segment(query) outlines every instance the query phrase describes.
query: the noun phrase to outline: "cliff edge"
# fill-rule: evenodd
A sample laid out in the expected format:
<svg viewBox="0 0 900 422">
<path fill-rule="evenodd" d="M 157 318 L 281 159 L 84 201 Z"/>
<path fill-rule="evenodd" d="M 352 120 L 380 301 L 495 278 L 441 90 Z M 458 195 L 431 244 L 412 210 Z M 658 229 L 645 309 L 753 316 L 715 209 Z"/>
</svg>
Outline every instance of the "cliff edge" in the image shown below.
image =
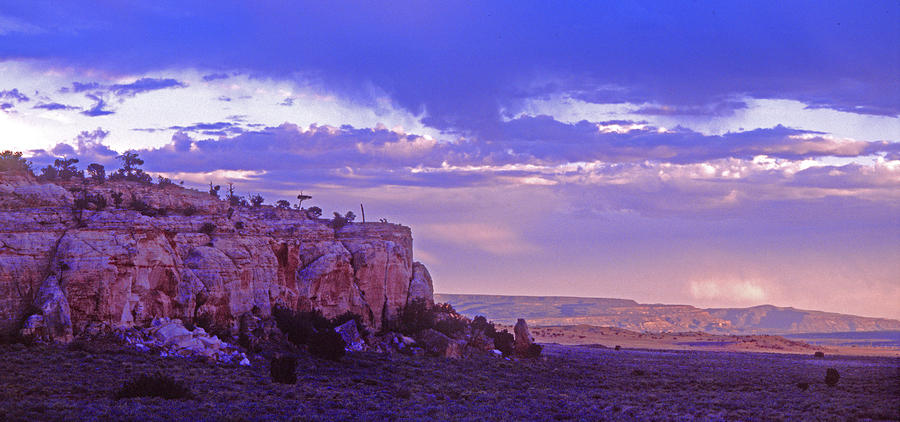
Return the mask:
<svg viewBox="0 0 900 422">
<path fill-rule="evenodd" d="M 146 323 L 159 316 L 191 320 L 203 316 L 222 326 L 235 326 L 241 315 L 251 311 L 266 317 L 275 305 L 304 310 L 317 308 L 328 318 L 349 311 L 361 315 L 368 326 L 378 328 L 414 298 L 433 302 L 433 287 L 426 268 L 413 260 L 411 229 L 401 225 L 386 223 L 351 223 L 335 230 L 324 220 L 312 218 L 302 211 L 269 207 L 233 207 L 211 195 L 173 185 L 163 186 L 124 181 L 95 184 L 78 180 L 46 183 L 26 174 L 0 173 L 0 334 L 14 333 L 25 325 L 40 326 L 43 337 L 63 342 L 97 325 L 126 326 Z"/>
</svg>

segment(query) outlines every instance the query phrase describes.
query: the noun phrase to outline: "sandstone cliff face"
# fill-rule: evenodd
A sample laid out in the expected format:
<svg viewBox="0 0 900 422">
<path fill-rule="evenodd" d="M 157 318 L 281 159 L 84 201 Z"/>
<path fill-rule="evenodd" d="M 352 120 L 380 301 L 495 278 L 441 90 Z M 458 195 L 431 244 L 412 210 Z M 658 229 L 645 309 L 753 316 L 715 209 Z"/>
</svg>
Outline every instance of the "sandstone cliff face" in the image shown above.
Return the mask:
<svg viewBox="0 0 900 422">
<path fill-rule="evenodd" d="M 321 221 L 310 219 L 303 213 L 266 207 L 254 208 L 236 207 L 230 214 L 228 204 L 205 193 L 170 186 L 165 188 L 122 182 L 86 186 L 90 195 L 103 195 L 111 205 L 104 210 L 73 211 L 74 188 L 85 187 L 80 183 L 38 183 L 34 178 L 0 173 L 0 332 L 8 333 L 19 328 L 29 314 L 42 314 L 49 338 L 65 340 L 95 324 L 127 325 L 145 323 L 156 317 L 190 318 L 208 313 L 217 324 L 234 325 L 238 317 L 256 307 L 266 316 L 276 304 L 295 309 L 320 309 L 329 318 L 350 310 L 361 315 L 373 328 L 397 314 L 409 299 L 411 281 L 417 296 L 432 301 L 431 290 L 421 288 L 423 267 L 413 262 L 411 230 L 406 226 L 384 223 L 350 224 L 337 231 Z M 165 211 L 152 217 L 128 208 L 133 199 Z M 113 204 L 112 194 L 122 193 L 123 203 L 118 207 Z M 201 230 L 210 223 L 217 227 L 210 234 Z"/>
</svg>

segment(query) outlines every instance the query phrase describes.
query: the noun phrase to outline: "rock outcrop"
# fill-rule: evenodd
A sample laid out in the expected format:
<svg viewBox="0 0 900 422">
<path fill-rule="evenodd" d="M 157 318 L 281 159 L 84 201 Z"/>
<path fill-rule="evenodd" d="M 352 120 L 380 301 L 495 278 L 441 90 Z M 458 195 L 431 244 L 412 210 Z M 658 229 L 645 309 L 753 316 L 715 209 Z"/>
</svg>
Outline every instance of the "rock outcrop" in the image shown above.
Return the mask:
<svg viewBox="0 0 900 422">
<path fill-rule="evenodd" d="M 178 318 L 189 322 L 198 315 L 211 319 L 215 325 L 237 328 L 240 316 L 254 309 L 259 316 L 267 317 L 276 304 L 293 309 L 320 309 L 327 318 L 349 311 L 362 315 L 365 324 L 378 329 L 386 318 L 393 318 L 412 296 L 433 302 L 431 281 L 426 269 L 413 260 L 410 228 L 390 223 L 354 223 L 335 230 L 324 220 L 311 219 L 304 212 L 268 207 L 234 207 L 208 194 L 175 186 L 160 187 L 131 182 L 109 182 L 97 185 L 78 182 L 40 183 L 31 176 L 0 173 L 0 334 L 19 330 L 30 315 L 41 314 L 42 333 L 54 340 L 67 341 L 97 322 L 117 326 L 146 325 L 155 318 Z M 84 210 L 75 208 L 76 199 L 103 197 L 110 206 L 102 207 L 90 202 Z"/>
</svg>

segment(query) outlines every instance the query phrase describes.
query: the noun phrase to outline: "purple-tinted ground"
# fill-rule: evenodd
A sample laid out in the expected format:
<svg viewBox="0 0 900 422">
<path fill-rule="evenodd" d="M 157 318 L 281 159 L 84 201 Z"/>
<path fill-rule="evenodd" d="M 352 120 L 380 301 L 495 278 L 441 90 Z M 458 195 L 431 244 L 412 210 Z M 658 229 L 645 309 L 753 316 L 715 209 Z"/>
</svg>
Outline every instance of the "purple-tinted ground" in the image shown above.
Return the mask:
<svg viewBox="0 0 900 422">
<path fill-rule="evenodd" d="M 526 420 L 900 420 L 900 369 L 896 358 L 788 355 L 727 352 L 620 350 L 548 344 L 544 349 L 546 358 L 532 361 L 508 361 L 489 357 L 460 360 L 393 355 L 353 354 L 336 363 L 300 355 L 296 385 L 275 384 L 270 380 L 267 361 L 259 360 L 250 368 L 220 367 L 205 363 L 138 353 L 112 346 L 79 348 L 0 346 L 0 420 Z M 155 398 L 112 400 L 113 392 L 133 375 L 158 371 L 186 382 L 197 397 L 192 400 L 166 400 Z M 841 380 L 832 388 L 824 384 L 826 368 L 837 368 Z M 805 391 L 797 383 L 809 383 Z"/>
</svg>

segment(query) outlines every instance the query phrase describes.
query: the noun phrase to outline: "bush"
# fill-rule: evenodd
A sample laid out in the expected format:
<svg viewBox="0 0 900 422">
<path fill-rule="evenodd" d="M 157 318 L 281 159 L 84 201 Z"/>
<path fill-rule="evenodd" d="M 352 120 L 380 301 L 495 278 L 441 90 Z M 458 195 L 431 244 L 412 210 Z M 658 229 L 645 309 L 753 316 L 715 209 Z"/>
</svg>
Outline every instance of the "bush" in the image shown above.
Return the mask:
<svg viewBox="0 0 900 422">
<path fill-rule="evenodd" d="M 317 218 L 321 217 L 322 213 L 322 211 L 320 207 L 315 206 L 311 207 L 307 210 L 307 215 L 311 217 L 312 218 Z"/>
<path fill-rule="evenodd" d="M 234 223 L 234 225 L 235 229 L 240 230 L 244 229 L 245 225 L 242 221 L 238 221 Z"/>
<path fill-rule="evenodd" d="M 496 333 L 494 340 L 494 347 L 501 352 L 504 357 L 507 357 L 512 355 L 514 351 L 514 335 L 506 330 Z"/>
<path fill-rule="evenodd" d="M 174 186 L 175 184 L 172 180 L 166 177 L 159 175 L 157 180 L 158 182 L 157 183 L 159 188 L 164 188 L 168 186 Z"/>
<path fill-rule="evenodd" d="M 836 386 L 840 378 L 840 376 L 837 370 L 833 368 L 828 368 L 826 372 L 825 379 L 825 383 L 830 387 Z"/>
<path fill-rule="evenodd" d="M 191 216 L 197 213 L 197 211 L 198 211 L 196 207 L 192 205 L 188 205 L 188 206 L 182 209 L 181 212 L 184 216 Z"/>
<path fill-rule="evenodd" d="M 15 152 L 7 150 L 0 153 L 0 172 L 20 172 L 29 173 L 32 171 L 31 167 L 31 163 L 22 157 L 22 152 Z"/>
<path fill-rule="evenodd" d="M 213 232 L 217 229 L 217 227 L 214 223 L 206 222 L 200 227 L 199 232 L 211 236 Z"/>
<path fill-rule="evenodd" d="M 348 223 L 347 219 L 338 212 L 334 212 L 333 217 L 330 223 L 332 228 L 335 230 L 339 230 L 344 227 Z"/>
<path fill-rule="evenodd" d="M 414 335 L 420 331 L 433 328 L 435 324 L 435 318 L 433 310 L 429 308 L 428 303 L 423 299 L 417 299 L 407 304 L 399 313 L 398 320 L 399 326 L 395 328 L 403 334 L 410 336 Z"/>
<path fill-rule="evenodd" d="M 251 204 L 254 208 L 259 207 L 263 204 L 264 200 L 262 196 L 258 194 L 254 194 L 249 197 L 249 200 Z"/>
<path fill-rule="evenodd" d="M 450 337 L 457 338 L 462 335 L 463 335 L 467 327 L 467 323 L 463 318 L 449 318 L 438 321 L 434 326 L 434 329 Z"/>
<path fill-rule="evenodd" d="M 472 329 L 476 331 L 480 331 L 484 332 L 487 337 L 492 339 L 497 335 L 495 326 L 492 322 L 488 322 L 484 316 L 478 315 L 472 321 L 470 325 Z"/>
<path fill-rule="evenodd" d="M 295 312 L 291 310 L 280 306 L 273 307 L 272 314 L 280 331 L 286 334 L 289 341 L 296 345 L 301 345 L 308 344 L 311 338 L 316 331 L 333 330 L 332 324 L 317 310 L 305 312 Z"/>
<path fill-rule="evenodd" d="M 281 199 L 283 200 L 278 200 L 275 205 L 276 205 L 277 208 L 284 209 L 290 209 L 290 203 L 286 200 L 285 200 Z"/>
<path fill-rule="evenodd" d="M 346 344 L 341 335 L 331 328 L 328 328 L 314 333 L 309 339 L 308 347 L 311 354 L 319 358 L 337 361 L 341 359 L 345 354 Z"/>
<path fill-rule="evenodd" d="M 166 399 L 192 399 L 193 395 L 189 388 L 182 382 L 161 374 L 157 373 L 153 375 L 141 375 L 125 383 L 114 395 L 115 399 L 142 397 L 158 397 Z"/>
<path fill-rule="evenodd" d="M 528 348 L 524 350 L 521 357 L 526 358 L 537 358 L 541 356 L 542 350 L 542 346 L 536 343 L 533 343 L 528 346 Z"/>
<path fill-rule="evenodd" d="M 274 382 L 285 384 L 295 384 L 297 380 L 296 373 L 297 359 L 293 356 L 275 356 L 270 362 L 270 374 Z"/>
<path fill-rule="evenodd" d="M 123 202 L 123 193 L 121 192 L 114 192 L 110 195 L 113 199 L 115 207 L 117 208 L 121 207 L 121 206 Z"/>
</svg>

